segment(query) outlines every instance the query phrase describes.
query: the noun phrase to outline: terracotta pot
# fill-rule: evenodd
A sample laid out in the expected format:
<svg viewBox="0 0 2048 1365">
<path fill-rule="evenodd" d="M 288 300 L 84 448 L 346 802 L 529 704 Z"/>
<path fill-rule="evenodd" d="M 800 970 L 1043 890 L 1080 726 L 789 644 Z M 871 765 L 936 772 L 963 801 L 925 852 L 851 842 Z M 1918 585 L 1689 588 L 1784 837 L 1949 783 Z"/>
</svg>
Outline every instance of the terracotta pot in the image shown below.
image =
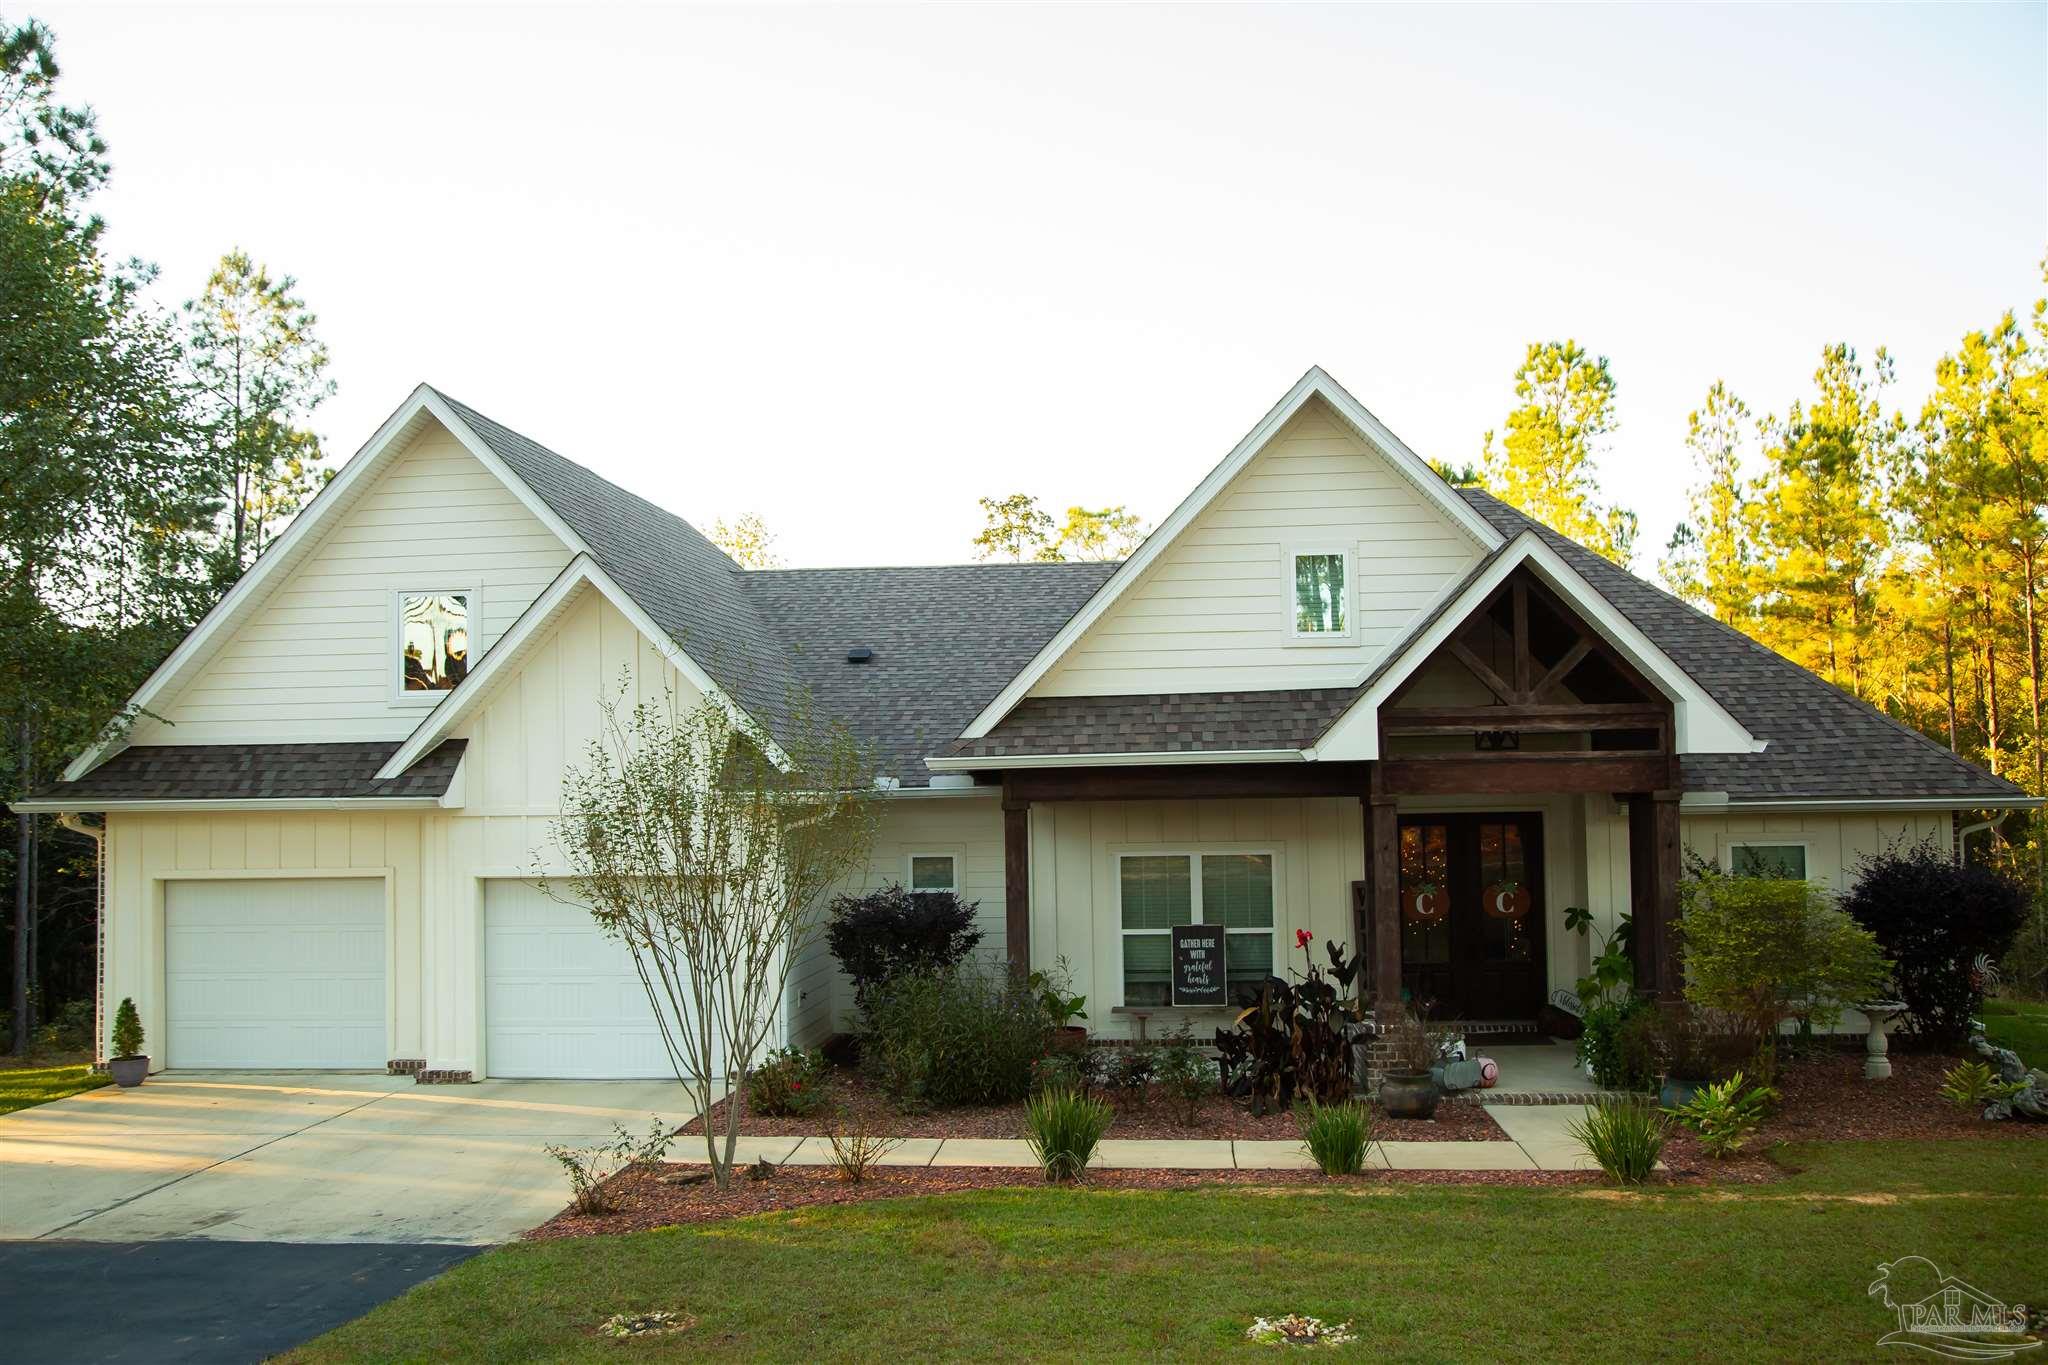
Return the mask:
<svg viewBox="0 0 2048 1365">
<path fill-rule="evenodd" d="M 1442 1093 L 1436 1082 L 1426 1074 L 1388 1075 L 1381 1082 L 1378 1100 L 1389 1116 L 1396 1119 L 1433 1119 Z"/>
<path fill-rule="evenodd" d="M 150 1058 L 144 1055 L 109 1059 L 108 1070 L 115 1084 L 123 1088 L 131 1088 L 142 1084 L 148 1073 Z"/>
<path fill-rule="evenodd" d="M 1086 1051 L 1089 1040 L 1089 1034 L 1086 1026 L 1064 1026 L 1055 1030 L 1052 1042 L 1053 1050 L 1061 1052 L 1078 1053 Z"/>
</svg>

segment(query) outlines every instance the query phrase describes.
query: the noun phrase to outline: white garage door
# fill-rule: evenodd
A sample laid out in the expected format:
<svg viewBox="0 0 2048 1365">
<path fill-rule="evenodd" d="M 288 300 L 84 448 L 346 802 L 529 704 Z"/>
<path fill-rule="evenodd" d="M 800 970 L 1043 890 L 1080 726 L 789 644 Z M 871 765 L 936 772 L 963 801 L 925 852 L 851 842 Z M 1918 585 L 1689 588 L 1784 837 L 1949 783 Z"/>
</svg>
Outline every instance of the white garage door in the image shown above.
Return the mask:
<svg viewBox="0 0 2048 1365">
<path fill-rule="evenodd" d="M 550 899 L 532 883 L 494 880 L 485 883 L 486 1069 L 490 1076 L 604 1079 L 674 1077 L 652 1007 L 627 948 L 601 934 L 587 910 Z"/>
<path fill-rule="evenodd" d="M 167 882 L 166 887 L 166 1036 L 163 1064 L 179 1068 L 330 1069 L 384 1069 L 386 1058 L 385 894 L 381 879 L 316 878 Z"/>
</svg>

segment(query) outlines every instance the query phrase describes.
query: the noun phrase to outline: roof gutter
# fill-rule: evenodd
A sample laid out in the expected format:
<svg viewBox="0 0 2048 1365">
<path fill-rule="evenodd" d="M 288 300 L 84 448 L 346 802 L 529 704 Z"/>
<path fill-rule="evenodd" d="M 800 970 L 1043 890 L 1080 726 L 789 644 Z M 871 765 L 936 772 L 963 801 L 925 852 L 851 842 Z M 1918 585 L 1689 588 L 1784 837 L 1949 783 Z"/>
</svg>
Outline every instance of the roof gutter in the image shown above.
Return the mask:
<svg viewBox="0 0 2048 1365">
<path fill-rule="evenodd" d="M 297 798 L 147 799 L 94 798 L 85 796 L 29 798 L 7 803 L 15 812 L 65 814 L 85 812 L 118 812 L 147 813 L 269 811 L 371 811 L 439 808 L 440 797 Z"/>
<path fill-rule="evenodd" d="M 1785 811 L 1831 813 L 2013 809 L 2038 809 L 2048 804 L 2048 799 L 2022 795 L 1987 797 L 1844 798 L 1839 797 L 1730 799 L 1725 792 L 1686 792 L 1680 804 L 1687 812 L 1704 814 Z"/>
<path fill-rule="evenodd" d="M 1160 766 L 1275 763 L 1296 763 L 1310 761 L 1310 755 L 1299 749 L 1271 749 L 1263 750 L 1185 751 L 1146 753 L 1109 753 L 967 757 L 929 757 L 924 760 L 928 769 L 943 772 L 1107 766 Z"/>
</svg>

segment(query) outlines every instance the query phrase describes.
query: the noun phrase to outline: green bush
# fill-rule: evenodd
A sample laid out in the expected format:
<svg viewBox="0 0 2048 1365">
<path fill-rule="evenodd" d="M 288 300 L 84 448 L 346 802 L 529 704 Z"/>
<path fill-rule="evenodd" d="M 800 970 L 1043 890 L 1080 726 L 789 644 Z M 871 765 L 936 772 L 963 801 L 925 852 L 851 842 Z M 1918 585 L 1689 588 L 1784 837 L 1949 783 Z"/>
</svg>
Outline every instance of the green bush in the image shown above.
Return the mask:
<svg viewBox="0 0 2048 1365">
<path fill-rule="evenodd" d="M 40 1045 L 47 1051 L 70 1053 L 86 1052 L 92 1047 L 95 1017 L 94 1002 L 88 998 L 68 1001 L 38 1031 Z"/>
<path fill-rule="evenodd" d="M 1360 1174 L 1374 1140 L 1375 1121 L 1371 1109 L 1356 1100 L 1327 1105 L 1311 1100 L 1297 1110 L 1296 1117 L 1306 1150 L 1324 1174 L 1332 1176 Z"/>
<path fill-rule="evenodd" d="M 1656 1077 L 1645 1070 L 1652 1059 L 1631 1031 L 1634 1021 L 1649 1014 L 1655 1006 L 1645 997 L 1625 994 L 1611 997 L 1586 1009 L 1577 1054 L 1582 1063 L 1590 1063 L 1595 1082 L 1604 1089 L 1639 1090 L 1654 1087 Z"/>
<path fill-rule="evenodd" d="M 1219 1089 L 1217 1064 L 1195 1043 L 1184 1022 L 1179 1031 L 1161 1045 L 1153 1059 L 1154 1076 L 1176 1119 L 1185 1126 L 1191 1126 L 1196 1120 L 1202 1102 Z"/>
<path fill-rule="evenodd" d="M 863 1065 L 899 1106 L 910 1108 L 1007 1103 L 1030 1093 L 1035 1063 L 1045 1056 L 1052 1031 L 1038 995 L 1006 973 L 986 971 L 964 964 L 948 972 L 915 971 L 896 978 L 869 1003 L 869 1032 L 863 1040 Z"/>
<path fill-rule="evenodd" d="M 1986 1062 L 1963 1062 L 1944 1074 L 1940 1093 L 1944 1099 L 1960 1108 L 1981 1110 L 1995 1101 L 2006 1099 L 2025 1088 L 2027 1082 L 2001 1082 Z"/>
<path fill-rule="evenodd" d="M 1725 1158 L 1743 1146 L 1759 1126 L 1776 1092 L 1767 1086 L 1746 1084 L 1743 1072 L 1738 1071 L 1726 1080 L 1699 1088 L 1687 1104 L 1663 1111 L 1687 1126 L 1699 1137 L 1702 1148 L 1710 1158 Z"/>
<path fill-rule="evenodd" d="M 140 1056 L 145 1045 L 145 1035 L 133 998 L 123 998 L 118 1008 L 112 1028 L 112 1056 L 119 1058 Z"/>
<path fill-rule="evenodd" d="M 1682 916 L 1677 926 L 1686 976 L 1685 997 L 1696 1006 L 1728 1012 L 1758 1040 L 1774 1039 L 1786 1021 L 1796 1018 L 1823 1029 L 1833 1025 L 1845 1004 L 1877 998 L 1886 990 L 1891 969 L 1872 934 L 1834 906 L 1824 888 L 1798 880 L 1710 875 L 1691 878 L 1681 884 Z"/>
<path fill-rule="evenodd" d="M 750 1112 L 770 1116 L 807 1116 L 817 1111 L 825 1099 L 828 1069 L 822 1053 L 785 1046 L 770 1052 L 747 1076 L 747 1107 Z"/>
<path fill-rule="evenodd" d="M 1032 1097 L 1027 1104 L 1027 1144 L 1049 1182 L 1078 1179 L 1112 1120 L 1112 1112 L 1106 1103 L 1068 1091 L 1051 1090 Z"/>
<path fill-rule="evenodd" d="M 1622 1184 L 1641 1184 L 1651 1175 L 1667 1139 L 1669 1123 L 1652 1104 L 1638 1100 L 1603 1100 L 1591 1108 L 1584 1118 L 1569 1123 L 1567 1131 L 1584 1147 L 1610 1179 Z"/>
<path fill-rule="evenodd" d="M 833 900 L 826 932 L 828 946 L 853 984 L 856 1003 L 864 1013 L 890 980 L 911 973 L 942 973 L 956 967 L 984 937 L 976 925 L 977 903 L 964 902 L 953 892 L 914 892 L 894 884 L 858 896 L 842 895 Z"/>
</svg>

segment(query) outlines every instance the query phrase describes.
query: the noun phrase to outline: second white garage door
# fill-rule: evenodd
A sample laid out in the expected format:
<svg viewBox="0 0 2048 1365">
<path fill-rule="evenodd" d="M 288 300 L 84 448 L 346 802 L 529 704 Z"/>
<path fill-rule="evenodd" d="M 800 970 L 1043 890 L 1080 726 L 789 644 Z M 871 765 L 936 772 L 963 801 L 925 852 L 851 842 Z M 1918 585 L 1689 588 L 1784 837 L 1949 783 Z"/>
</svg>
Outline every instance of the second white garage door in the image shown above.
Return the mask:
<svg viewBox="0 0 2048 1365">
<path fill-rule="evenodd" d="M 653 1011 L 628 949 L 603 935 L 586 910 L 551 900 L 533 883 L 495 880 L 485 883 L 486 1071 L 492 1077 L 607 1079 L 674 1077 Z"/>
<path fill-rule="evenodd" d="M 166 884 L 166 1028 L 163 1065 L 176 1068 L 383 1069 L 387 1060 L 384 882 L 354 878 L 177 880 Z"/>
</svg>

